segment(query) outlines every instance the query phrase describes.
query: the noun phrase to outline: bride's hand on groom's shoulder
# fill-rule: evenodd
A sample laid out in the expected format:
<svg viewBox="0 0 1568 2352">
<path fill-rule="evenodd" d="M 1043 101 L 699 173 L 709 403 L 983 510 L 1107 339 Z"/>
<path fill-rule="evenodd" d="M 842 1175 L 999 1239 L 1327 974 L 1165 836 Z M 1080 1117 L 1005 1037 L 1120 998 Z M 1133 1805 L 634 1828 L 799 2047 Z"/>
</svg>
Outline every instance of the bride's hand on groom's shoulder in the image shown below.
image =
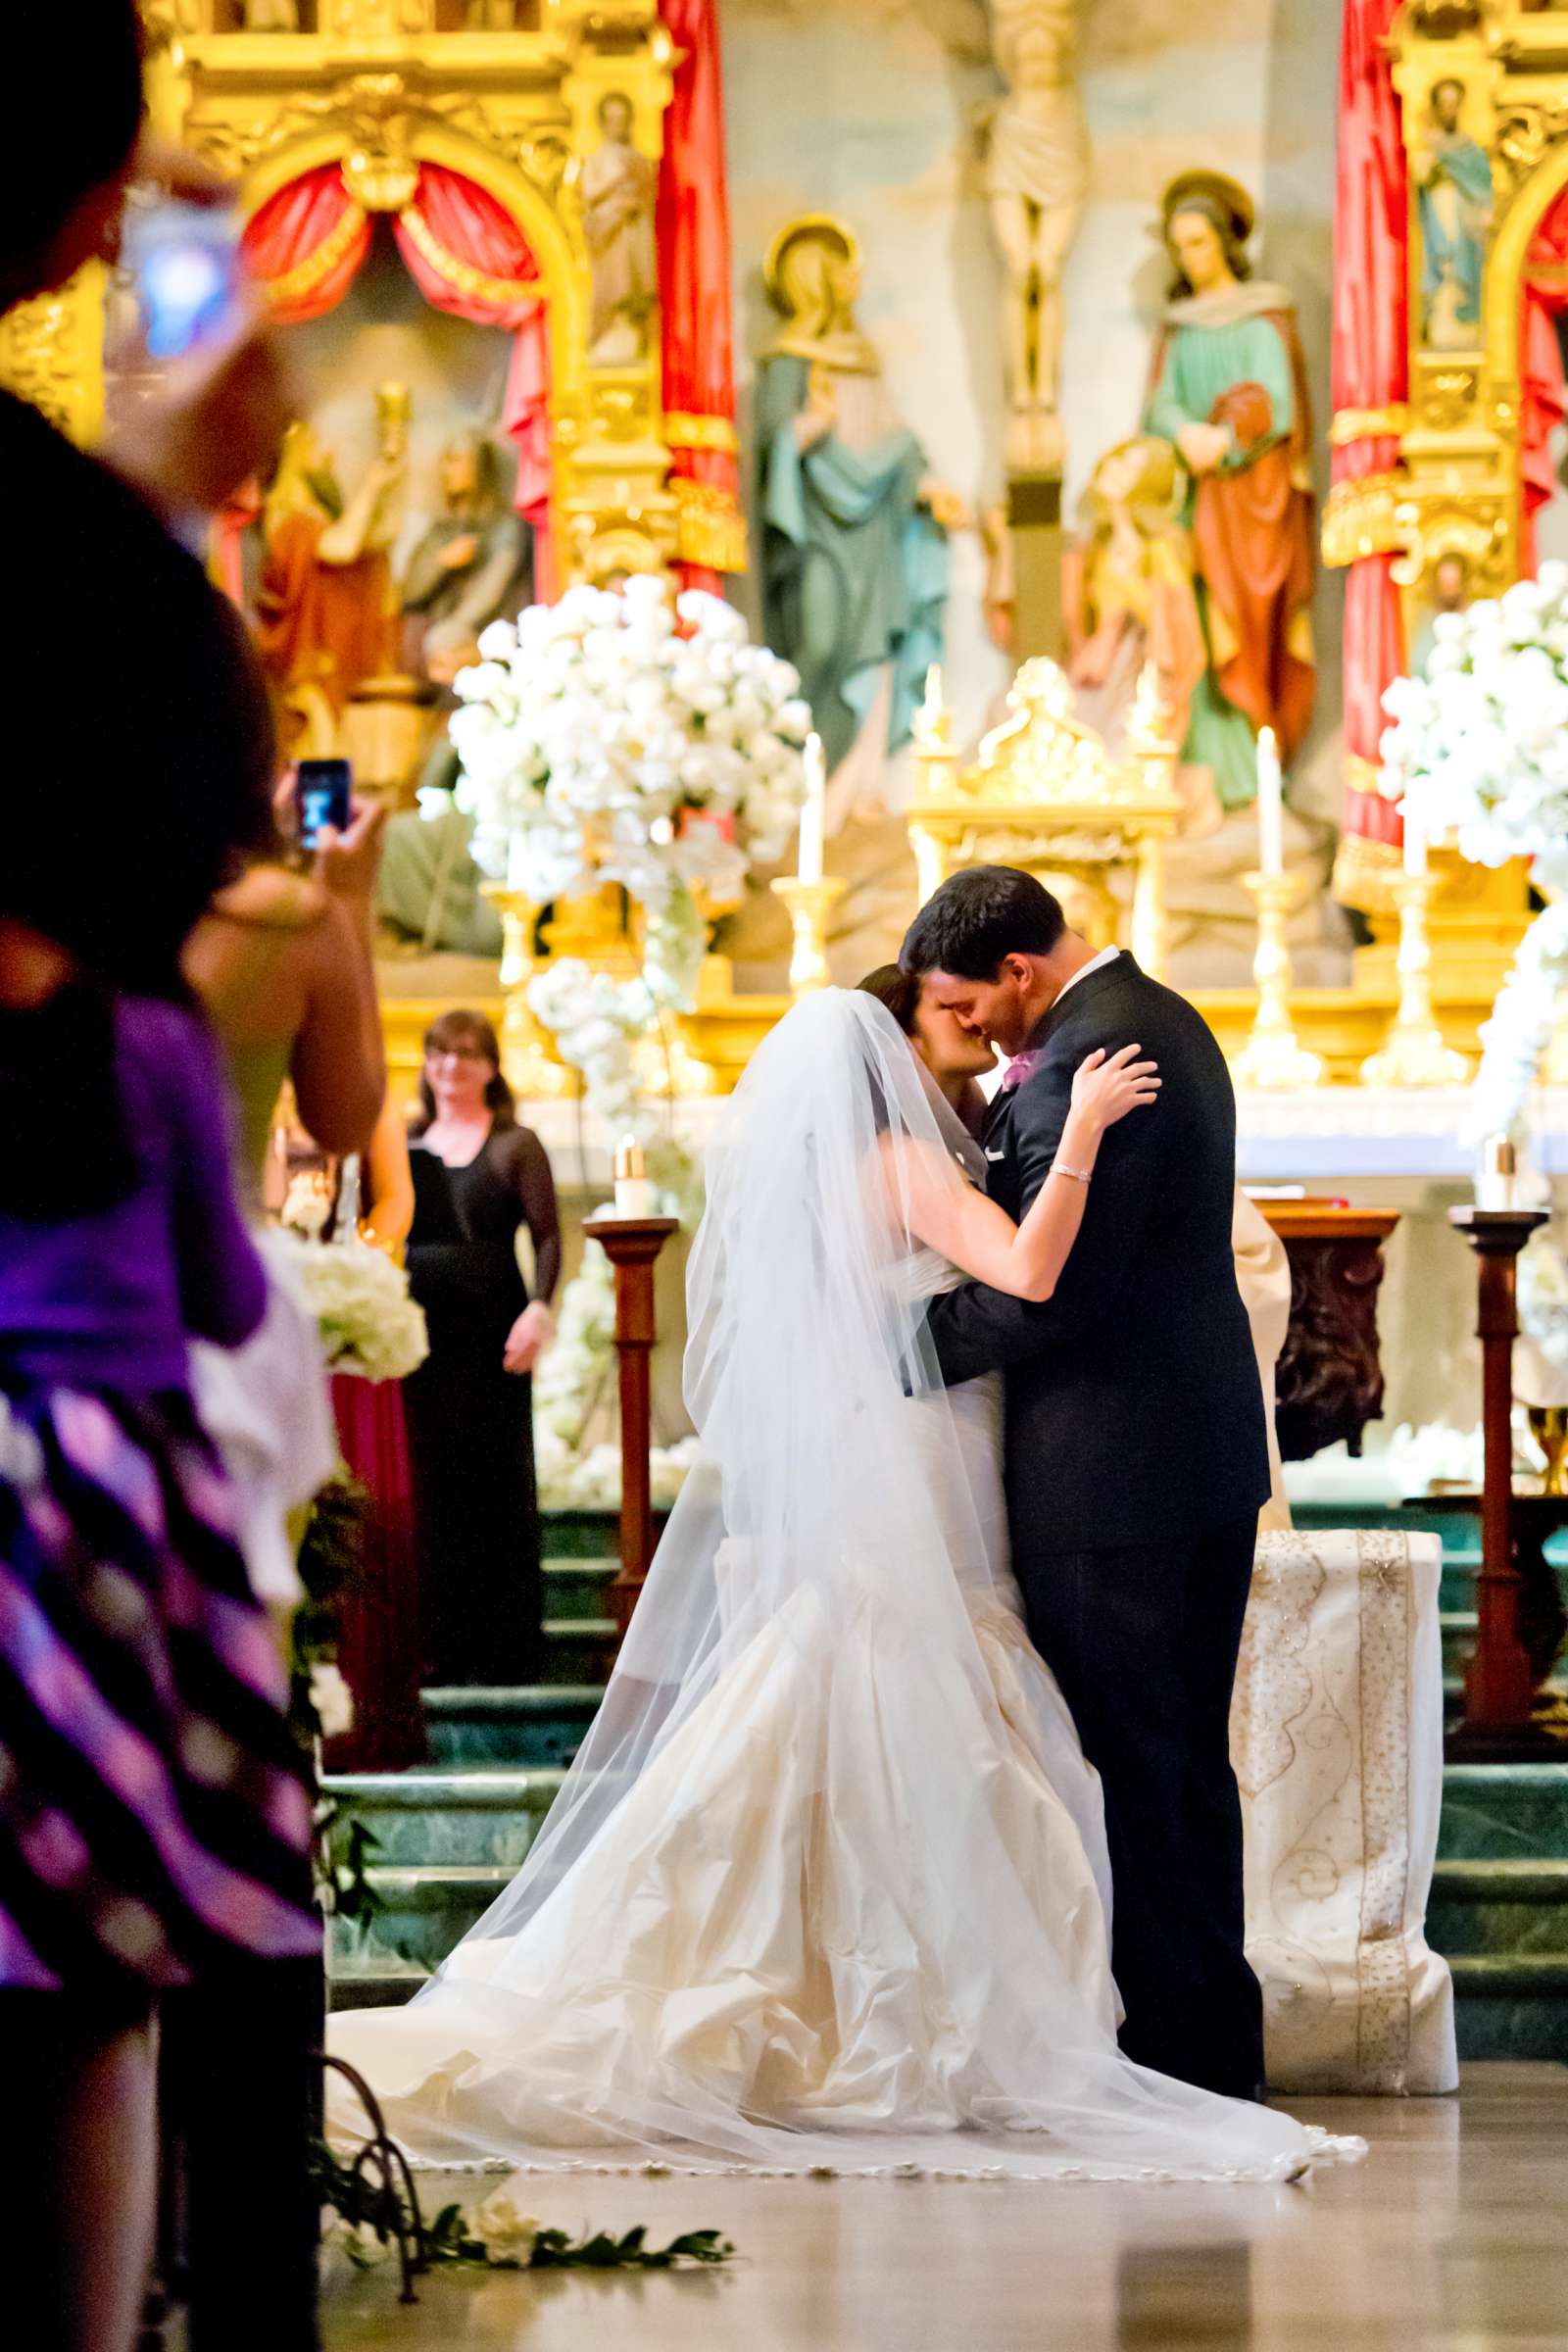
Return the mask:
<svg viewBox="0 0 1568 2352">
<path fill-rule="evenodd" d="M 1156 1101 L 1160 1086 L 1157 1062 L 1140 1057 L 1143 1049 L 1136 1042 L 1107 1056 L 1104 1049 L 1095 1049 L 1079 1065 L 1072 1082 L 1073 1108 L 1104 1129 L 1118 1122 L 1134 1109 Z"/>
</svg>

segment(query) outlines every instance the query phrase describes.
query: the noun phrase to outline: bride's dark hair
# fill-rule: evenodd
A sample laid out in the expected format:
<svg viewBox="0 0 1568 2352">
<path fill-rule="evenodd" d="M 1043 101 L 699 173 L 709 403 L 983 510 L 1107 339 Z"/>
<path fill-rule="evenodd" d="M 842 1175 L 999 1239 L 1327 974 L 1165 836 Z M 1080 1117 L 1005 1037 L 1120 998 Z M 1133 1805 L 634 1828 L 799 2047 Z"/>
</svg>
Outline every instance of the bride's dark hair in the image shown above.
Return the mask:
<svg viewBox="0 0 1568 2352">
<path fill-rule="evenodd" d="M 874 968 L 858 983 L 858 992 L 871 995 L 888 1008 L 906 1037 L 913 1037 L 915 1028 L 915 1016 L 921 994 L 920 979 L 894 962 Z"/>
</svg>

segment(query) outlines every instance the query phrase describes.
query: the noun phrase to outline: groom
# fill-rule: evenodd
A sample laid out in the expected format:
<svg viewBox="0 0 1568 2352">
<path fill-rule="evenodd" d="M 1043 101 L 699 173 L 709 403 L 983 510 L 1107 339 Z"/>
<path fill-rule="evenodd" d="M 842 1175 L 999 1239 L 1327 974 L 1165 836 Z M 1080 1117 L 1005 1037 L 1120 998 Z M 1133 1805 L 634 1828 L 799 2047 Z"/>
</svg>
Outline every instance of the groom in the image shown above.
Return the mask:
<svg viewBox="0 0 1568 2352">
<path fill-rule="evenodd" d="M 954 875 L 924 906 L 906 938 L 902 962 L 961 1024 L 1012 1056 L 984 1133 L 989 1192 L 1016 1221 L 1026 1212 L 1054 1161 L 1076 1070 L 1090 1051 L 1136 1044 L 1160 1066 L 1161 1099 L 1106 1130 L 1087 1191 L 1081 1232 L 1051 1301 L 1035 1306 L 971 1283 L 932 1301 L 928 1321 L 942 1374 L 950 1386 L 1000 1368 L 1005 1375 L 1005 1466 L 1012 1560 L 1036 1646 L 1055 1674 L 1103 1788 L 1114 1886 L 1113 1969 L 1126 2011 L 1120 2044 L 1132 2059 L 1217 2092 L 1259 2097 L 1263 2072 L 1260 1988 L 1243 1953 L 1242 1812 L 1228 1752 L 1228 1719 L 1258 1519 L 1271 1489 L 1258 1372 L 1231 1255 L 1236 1106 L 1221 1051 L 1197 1011 L 1114 948 L 1095 954 L 1033 876 L 995 865 Z"/>
</svg>

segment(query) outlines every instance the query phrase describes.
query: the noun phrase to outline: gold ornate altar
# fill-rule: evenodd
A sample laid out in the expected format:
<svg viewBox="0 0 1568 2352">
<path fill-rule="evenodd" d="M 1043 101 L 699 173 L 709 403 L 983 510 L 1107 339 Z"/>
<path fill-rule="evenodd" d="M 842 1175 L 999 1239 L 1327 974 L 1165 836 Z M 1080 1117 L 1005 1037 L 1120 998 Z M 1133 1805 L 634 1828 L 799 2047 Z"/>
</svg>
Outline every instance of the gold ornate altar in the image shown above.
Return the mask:
<svg viewBox="0 0 1568 2352">
<path fill-rule="evenodd" d="M 395 214 L 408 202 L 420 163 L 439 163 L 476 182 L 508 211 L 533 251 L 550 331 L 554 534 L 564 579 L 601 579 L 612 571 L 658 570 L 678 556 L 710 563 L 714 553 L 690 542 L 704 519 L 686 512 L 670 479 L 670 431 L 683 429 L 662 412 L 659 336 L 637 356 L 597 357 L 592 344 L 593 280 L 583 220 L 582 170 L 601 143 L 600 112 L 612 98 L 626 102 L 635 150 L 651 162 L 661 156 L 673 52 L 654 0 L 518 0 L 514 11 L 475 10 L 465 0 L 142 0 L 149 40 L 148 95 L 153 123 L 233 177 L 245 217 L 307 171 L 337 162 L 353 201 L 368 214 Z M 94 267 L 60 294 L 16 313 L 0 327 L 0 378 L 34 401 L 80 440 L 91 440 L 101 416 L 103 271 Z M 513 29 L 487 29 L 499 14 L 513 14 Z"/>
<path fill-rule="evenodd" d="M 1409 178 L 1411 279 L 1408 401 L 1385 410 L 1340 412 L 1332 428 L 1337 444 L 1387 437 L 1397 447 L 1391 468 L 1337 485 L 1324 512 L 1323 552 L 1330 565 L 1390 553 L 1403 600 L 1406 643 L 1413 647 L 1441 598 L 1442 574 L 1462 582 L 1462 597 L 1499 594 L 1524 569 L 1523 429 L 1525 415 L 1525 294 L 1534 237 L 1568 184 L 1568 12 L 1520 0 L 1407 0 L 1391 28 L 1392 74 L 1401 107 Z M 1439 986 L 1453 1000 L 1490 1006 L 1528 916 L 1524 867 L 1486 874 L 1447 858 L 1432 923 Z M 1445 176 L 1459 187 L 1465 156 L 1489 184 L 1479 202 L 1450 197 L 1445 236 L 1473 240 L 1479 302 L 1448 301 L 1423 284 L 1425 206 Z M 1394 853 L 1374 871 L 1368 844 L 1348 841 L 1336 874 L 1342 897 L 1372 911 L 1378 943 L 1358 958 L 1357 980 L 1382 986 L 1392 965 L 1388 891 Z M 1460 164 L 1446 173 L 1432 159 L 1443 150 L 1460 152 Z"/>
<path fill-rule="evenodd" d="M 1179 745 L 1159 709 L 1152 670 L 1146 673 L 1130 734 L 1132 757 L 1124 766 L 1113 761 L 1101 739 L 1074 718 L 1072 685 L 1054 662 L 1039 657 L 1022 664 L 1007 698 L 1011 716 L 983 739 L 975 763 L 965 768 L 953 743 L 953 723 L 936 679 L 915 724 L 916 785 L 908 821 L 922 905 L 953 871 L 981 862 L 1010 863 L 1034 872 L 1061 898 L 1071 920 L 1098 948 L 1116 940 L 1120 917 L 1107 881 L 1118 869 L 1135 871 L 1130 943 L 1147 969 L 1160 977 L 1165 961 L 1164 844 L 1177 831 L 1182 809 L 1172 780 Z"/>
</svg>

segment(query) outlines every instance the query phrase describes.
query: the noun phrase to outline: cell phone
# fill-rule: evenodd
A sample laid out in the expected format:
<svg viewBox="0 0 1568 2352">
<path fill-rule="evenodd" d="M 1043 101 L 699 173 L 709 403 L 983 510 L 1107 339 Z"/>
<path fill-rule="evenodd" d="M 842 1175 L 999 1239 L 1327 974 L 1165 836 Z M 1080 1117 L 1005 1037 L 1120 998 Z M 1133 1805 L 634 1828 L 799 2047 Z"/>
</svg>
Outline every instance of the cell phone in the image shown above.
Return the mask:
<svg viewBox="0 0 1568 2352">
<path fill-rule="evenodd" d="M 242 315 L 245 274 L 240 249 L 240 222 L 233 210 L 170 199 L 132 209 L 127 215 L 122 244 L 122 260 L 132 279 L 146 353 L 151 360 L 166 362 L 219 341 L 235 328 Z"/>
<path fill-rule="evenodd" d="M 351 762 L 344 759 L 308 759 L 298 761 L 294 791 L 299 823 L 299 839 L 302 850 L 314 852 L 319 844 L 321 833 L 329 828 L 340 834 L 348 829 L 351 815 L 352 786 Z"/>
</svg>

